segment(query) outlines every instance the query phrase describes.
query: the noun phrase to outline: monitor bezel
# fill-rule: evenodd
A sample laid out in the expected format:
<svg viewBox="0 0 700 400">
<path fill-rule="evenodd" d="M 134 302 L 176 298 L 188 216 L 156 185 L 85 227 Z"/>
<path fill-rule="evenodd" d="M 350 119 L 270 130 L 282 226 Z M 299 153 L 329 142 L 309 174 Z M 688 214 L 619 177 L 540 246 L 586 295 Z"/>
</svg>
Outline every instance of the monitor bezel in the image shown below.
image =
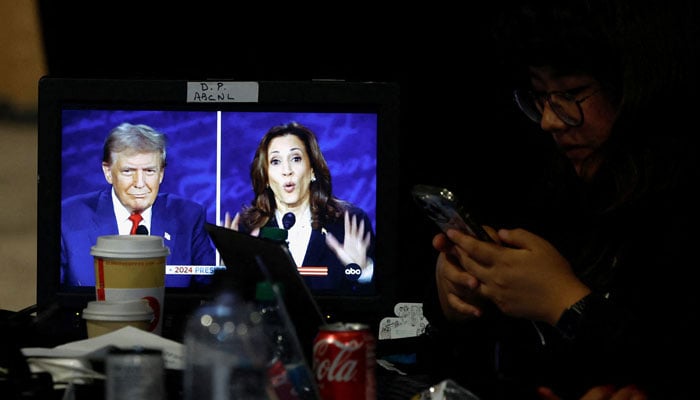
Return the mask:
<svg viewBox="0 0 700 400">
<path fill-rule="evenodd" d="M 170 107 L 206 110 L 230 106 L 227 102 L 187 103 L 187 86 L 191 81 L 180 79 L 138 79 L 66 78 L 46 76 L 39 81 L 38 144 L 38 175 L 37 186 L 39 202 L 37 220 L 37 304 L 40 309 L 67 309 L 71 314 L 82 309 L 88 301 L 94 299 L 94 288 L 86 287 L 81 290 L 63 291 L 60 284 L 60 270 L 61 158 L 61 113 L 66 104 L 125 106 L 140 108 L 166 108 Z M 377 293 L 370 296 L 315 296 L 330 320 L 349 320 L 374 324 L 393 307 L 395 291 L 393 276 L 398 267 L 399 161 L 398 147 L 399 133 L 399 84 L 389 82 L 313 81 L 258 81 L 258 100 L 252 106 L 288 107 L 317 105 L 326 109 L 339 109 L 345 107 L 374 107 L 377 111 L 377 223 L 376 232 L 377 238 L 376 261 L 375 280 Z M 166 288 L 165 311 L 182 310 L 175 318 L 182 317 L 194 308 L 211 297 L 213 293 L 189 292 L 174 288 Z"/>
</svg>

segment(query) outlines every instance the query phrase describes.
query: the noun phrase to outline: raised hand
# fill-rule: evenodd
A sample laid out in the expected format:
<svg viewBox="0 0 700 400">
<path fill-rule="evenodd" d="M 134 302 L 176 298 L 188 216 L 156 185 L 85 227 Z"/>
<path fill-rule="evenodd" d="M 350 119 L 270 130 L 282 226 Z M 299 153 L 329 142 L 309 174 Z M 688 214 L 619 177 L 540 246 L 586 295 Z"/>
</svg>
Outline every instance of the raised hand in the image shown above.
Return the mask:
<svg viewBox="0 0 700 400">
<path fill-rule="evenodd" d="M 368 264 L 367 253 L 370 243 L 370 232 L 365 232 L 365 226 L 363 220 L 358 221 L 355 215 L 351 217 L 347 211 L 345 214 L 344 228 L 345 232 L 344 236 L 344 240 L 342 244 L 328 231 L 326 235 L 326 243 L 336 255 L 341 262 L 345 265 L 353 263 L 357 264 L 364 271 Z"/>
<path fill-rule="evenodd" d="M 239 231 L 240 213 L 236 213 L 236 215 L 232 218 L 229 212 L 226 212 L 223 224 L 224 227 L 232 230 Z M 254 228 L 250 233 L 251 236 L 258 236 L 261 228 Z"/>
</svg>

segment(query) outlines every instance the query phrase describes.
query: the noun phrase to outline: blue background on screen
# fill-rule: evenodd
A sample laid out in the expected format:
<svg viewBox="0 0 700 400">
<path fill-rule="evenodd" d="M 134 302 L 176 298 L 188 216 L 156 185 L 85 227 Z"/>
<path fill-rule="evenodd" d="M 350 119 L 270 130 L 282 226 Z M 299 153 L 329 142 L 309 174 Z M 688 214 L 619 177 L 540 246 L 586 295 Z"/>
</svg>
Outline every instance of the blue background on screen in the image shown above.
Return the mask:
<svg viewBox="0 0 700 400">
<path fill-rule="evenodd" d="M 322 151 L 330 168 L 334 194 L 364 209 L 368 213 L 376 233 L 377 115 L 369 113 L 251 112 L 221 112 L 221 173 L 220 202 L 217 202 L 217 111 L 186 111 L 100 110 L 70 109 L 62 112 L 62 169 L 61 198 L 96 190 L 107 185 L 101 170 L 102 147 L 105 138 L 112 129 L 121 123 L 146 124 L 165 134 L 167 138 L 167 165 L 160 191 L 178 194 L 202 204 L 207 210 L 207 221 L 217 223 L 217 204 L 221 219 L 226 211 L 235 213 L 252 200 L 253 196 L 249 175 L 250 164 L 260 139 L 272 126 L 295 121 L 308 127 L 316 133 Z"/>
</svg>

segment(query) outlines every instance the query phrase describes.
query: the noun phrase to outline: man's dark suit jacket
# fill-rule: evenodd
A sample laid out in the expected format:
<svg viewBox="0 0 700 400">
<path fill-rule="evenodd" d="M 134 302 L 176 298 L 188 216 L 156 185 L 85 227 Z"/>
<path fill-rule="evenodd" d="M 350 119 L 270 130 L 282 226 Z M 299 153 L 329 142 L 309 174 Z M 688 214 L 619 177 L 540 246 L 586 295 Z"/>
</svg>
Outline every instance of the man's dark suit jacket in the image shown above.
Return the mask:
<svg viewBox="0 0 700 400">
<path fill-rule="evenodd" d="M 96 244 L 98 236 L 119 234 L 114 210 L 110 186 L 102 190 L 74 196 L 63 201 L 61 209 L 62 216 L 61 231 L 61 284 L 77 286 L 94 286 L 95 282 L 93 257 L 90 253 L 90 248 Z M 205 210 L 199 203 L 171 194 L 159 193 L 152 207 L 152 215 L 150 235 L 163 237 L 164 243 L 171 251 L 165 263 L 169 265 L 206 265 L 213 266 L 215 262 L 215 254 L 213 245 L 204 227 L 206 217 Z M 166 276 L 166 287 L 186 287 L 192 279 L 188 276 L 171 276 Z"/>
</svg>

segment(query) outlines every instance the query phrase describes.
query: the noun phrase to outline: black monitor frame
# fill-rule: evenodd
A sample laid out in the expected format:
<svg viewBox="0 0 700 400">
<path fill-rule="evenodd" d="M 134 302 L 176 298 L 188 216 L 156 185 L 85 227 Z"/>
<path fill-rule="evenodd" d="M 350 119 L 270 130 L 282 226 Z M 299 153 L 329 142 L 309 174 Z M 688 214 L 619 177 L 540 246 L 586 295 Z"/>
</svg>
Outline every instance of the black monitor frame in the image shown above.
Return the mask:
<svg viewBox="0 0 700 400">
<path fill-rule="evenodd" d="M 377 292 L 370 296 L 317 296 L 318 302 L 332 320 L 349 320 L 377 324 L 382 315 L 386 315 L 393 307 L 395 288 L 393 275 L 398 270 L 399 204 L 399 87 L 394 83 L 332 81 L 256 81 L 258 97 L 256 102 L 221 102 L 216 98 L 188 101 L 188 85 L 203 83 L 169 79 L 98 79 L 58 78 L 49 76 L 41 79 L 39 85 L 38 144 L 38 176 L 37 303 L 40 310 L 55 309 L 67 310 L 67 314 L 75 316 L 94 295 L 94 289 L 64 290 L 60 283 L 60 276 L 61 156 L 61 112 L 66 105 L 77 104 L 86 107 L 128 107 L 136 109 L 152 109 L 173 108 L 191 110 L 239 110 L 248 106 L 252 110 L 268 107 L 272 109 L 299 109 L 337 110 L 359 108 L 376 110 L 378 116 L 377 125 L 376 229 L 377 241 L 375 273 Z M 186 316 L 192 309 L 211 297 L 212 292 L 197 292 L 166 288 L 164 334 L 168 323 L 175 324 L 172 331 L 176 331 L 181 321 L 167 321 L 167 313 L 176 320 Z M 77 320 L 68 323 L 72 326 L 81 323 Z M 179 335 L 175 332 L 168 335 L 177 339 Z M 215 85 L 222 82 L 206 82 Z"/>
</svg>

